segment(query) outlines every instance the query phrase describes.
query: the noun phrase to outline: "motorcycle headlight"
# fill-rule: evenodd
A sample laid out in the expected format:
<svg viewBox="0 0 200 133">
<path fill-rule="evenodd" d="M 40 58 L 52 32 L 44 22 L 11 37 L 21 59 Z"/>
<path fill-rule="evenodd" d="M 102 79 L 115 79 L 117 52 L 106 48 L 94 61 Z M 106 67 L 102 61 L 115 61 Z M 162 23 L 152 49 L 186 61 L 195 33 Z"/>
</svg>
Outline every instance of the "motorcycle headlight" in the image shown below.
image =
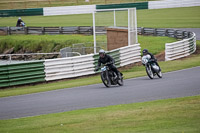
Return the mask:
<svg viewBox="0 0 200 133">
<path fill-rule="evenodd" d="M 101 68 L 101 71 L 106 71 L 106 66 L 105 66 Z"/>
</svg>

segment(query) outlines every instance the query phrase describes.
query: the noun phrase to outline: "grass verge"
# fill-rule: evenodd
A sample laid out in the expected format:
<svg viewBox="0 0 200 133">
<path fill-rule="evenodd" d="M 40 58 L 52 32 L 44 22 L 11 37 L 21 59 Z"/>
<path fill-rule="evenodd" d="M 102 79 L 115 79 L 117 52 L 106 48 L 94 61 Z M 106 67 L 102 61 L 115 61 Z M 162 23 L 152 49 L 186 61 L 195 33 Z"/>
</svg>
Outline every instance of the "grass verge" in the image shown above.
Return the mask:
<svg viewBox="0 0 200 133">
<path fill-rule="evenodd" d="M 199 124 L 200 122 L 200 96 L 191 96 L 193 97 L 188 97 L 172 99 L 160 100 L 153 101 L 141 103 L 126 104 L 96 108 L 86 109 L 52 114 L 42 115 L 33 117 L 29 117 L 16 119 L 4 120 L 0 120 L 0 132 L 5 133 L 5 132 L 9 133 L 44 133 L 48 132 L 61 133 L 75 133 L 79 132 L 86 133 L 92 132 L 99 133 L 133 132 L 146 133 L 167 133 L 171 132 L 178 133 L 198 133 L 200 130 Z"/>
<path fill-rule="evenodd" d="M 86 47 L 87 46 L 93 46 L 93 43 L 87 43 L 89 42 L 93 42 L 93 36 L 75 35 L 44 35 L 40 36 L 32 35 L 13 35 L 11 36 L 0 36 L 0 54 L 12 48 L 14 53 L 39 53 L 37 52 L 42 53 L 59 52 L 61 48 L 68 47 L 72 47 L 73 44 L 82 43 L 84 43 Z M 148 48 L 153 54 L 157 54 L 161 51 L 164 50 L 164 45 L 167 41 L 167 43 L 175 42 L 177 40 L 174 38 L 165 37 L 145 36 L 138 36 L 138 39 L 143 49 L 144 48 Z M 107 36 L 101 36 L 100 41 L 104 40 Z"/>
<path fill-rule="evenodd" d="M 141 10 L 137 10 L 137 23 L 138 27 L 142 27 L 161 28 L 200 28 L 200 13 L 199 15 L 200 10 L 200 6 L 196 6 L 198 7 L 189 7 L 177 8 L 161 9 Z M 26 24 L 28 26 L 44 26 L 46 27 L 51 26 L 49 27 L 56 26 L 92 26 L 92 14 L 81 14 L 77 15 L 68 15 L 48 16 L 23 16 L 22 19 Z M 0 26 L 16 26 L 16 24 L 18 17 L 8 17 L 4 18 L 0 18 Z M 102 21 L 111 19 L 110 18 L 110 16 L 100 16 L 102 17 Z M 123 21 L 123 19 L 120 19 L 119 21 L 120 25 Z M 128 14 L 125 14 L 120 17 L 123 17 L 127 15 Z"/>
</svg>

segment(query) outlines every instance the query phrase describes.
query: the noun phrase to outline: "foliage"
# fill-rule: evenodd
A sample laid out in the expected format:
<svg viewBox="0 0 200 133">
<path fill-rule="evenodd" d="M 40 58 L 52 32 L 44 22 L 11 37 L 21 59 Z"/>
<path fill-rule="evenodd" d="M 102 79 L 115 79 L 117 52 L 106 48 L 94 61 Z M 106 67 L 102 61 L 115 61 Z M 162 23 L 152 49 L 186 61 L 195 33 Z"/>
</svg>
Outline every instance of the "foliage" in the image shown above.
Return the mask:
<svg viewBox="0 0 200 133">
<path fill-rule="evenodd" d="M 92 40 L 92 36 L 73 35 L 32 35 L 12 35 L 10 36 L 0 36 L 0 53 L 2 53 L 7 50 L 13 48 L 15 53 L 25 53 L 29 52 L 35 53 L 39 52 L 42 53 L 59 52 L 60 49 L 66 47 L 70 47 L 73 45 L 71 44 L 80 43 L 84 43 L 91 42 Z"/>
</svg>

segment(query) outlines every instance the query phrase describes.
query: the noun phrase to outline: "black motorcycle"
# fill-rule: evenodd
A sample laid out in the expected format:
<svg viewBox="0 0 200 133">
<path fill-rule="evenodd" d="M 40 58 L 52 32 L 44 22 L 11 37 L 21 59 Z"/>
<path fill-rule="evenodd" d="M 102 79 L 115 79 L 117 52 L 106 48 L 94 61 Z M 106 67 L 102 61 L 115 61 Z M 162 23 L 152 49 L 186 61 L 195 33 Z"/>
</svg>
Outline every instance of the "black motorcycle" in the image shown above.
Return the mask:
<svg viewBox="0 0 200 133">
<path fill-rule="evenodd" d="M 104 84 L 106 87 L 110 87 L 112 85 L 116 85 L 118 84 L 119 86 L 123 86 L 123 77 L 121 73 L 119 76 L 119 78 L 117 78 L 117 75 L 112 70 L 111 71 L 107 65 L 109 64 L 107 64 L 101 68 L 101 79 Z"/>
<path fill-rule="evenodd" d="M 150 55 L 145 55 L 147 56 L 143 56 L 142 59 L 142 64 L 145 65 L 146 71 L 147 74 L 150 79 L 153 79 L 156 74 L 159 78 L 162 78 L 162 73 L 160 67 L 153 61 L 151 61 L 150 57 L 151 59 Z"/>
</svg>

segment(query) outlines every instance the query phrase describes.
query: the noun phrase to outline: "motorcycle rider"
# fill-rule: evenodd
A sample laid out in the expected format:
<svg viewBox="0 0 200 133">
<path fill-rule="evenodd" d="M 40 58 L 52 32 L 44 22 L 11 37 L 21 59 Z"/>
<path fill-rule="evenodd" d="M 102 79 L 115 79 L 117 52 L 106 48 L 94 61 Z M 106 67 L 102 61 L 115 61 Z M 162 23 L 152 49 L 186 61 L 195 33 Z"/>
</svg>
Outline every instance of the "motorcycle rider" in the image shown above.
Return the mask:
<svg viewBox="0 0 200 133">
<path fill-rule="evenodd" d="M 19 17 L 17 22 L 16 27 L 24 27 L 25 25 L 25 24 L 21 18 L 22 17 Z"/>
<path fill-rule="evenodd" d="M 150 57 L 151 57 L 149 61 L 152 62 L 156 63 L 156 64 L 159 68 L 161 72 L 161 70 L 159 64 L 158 65 L 157 60 L 152 53 L 151 53 L 146 49 L 145 48 L 142 52 L 144 57 L 146 55 L 150 55 Z M 144 65 L 144 64 L 143 63 L 143 65 Z"/>
<path fill-rule="evenodd" d="M 120 73 L 122 77 L 122 73 L 118 71 L 114 63 L 115 63 L 114 59 L 109 55 L 105 53 L 106 52 L 102 49 L 100 50 L 99 51 L 99 56 L 100 56 L 98 60 L 98 65 L 96 69 L 94 70 L 97 71 L 98 71 L 102 63 L 103 64 L 107 64 L 107 65 L 111 71 L 112 70 L 117 75 L 117 79 L 119 79 L 120 75 Z"/>
</svg>

